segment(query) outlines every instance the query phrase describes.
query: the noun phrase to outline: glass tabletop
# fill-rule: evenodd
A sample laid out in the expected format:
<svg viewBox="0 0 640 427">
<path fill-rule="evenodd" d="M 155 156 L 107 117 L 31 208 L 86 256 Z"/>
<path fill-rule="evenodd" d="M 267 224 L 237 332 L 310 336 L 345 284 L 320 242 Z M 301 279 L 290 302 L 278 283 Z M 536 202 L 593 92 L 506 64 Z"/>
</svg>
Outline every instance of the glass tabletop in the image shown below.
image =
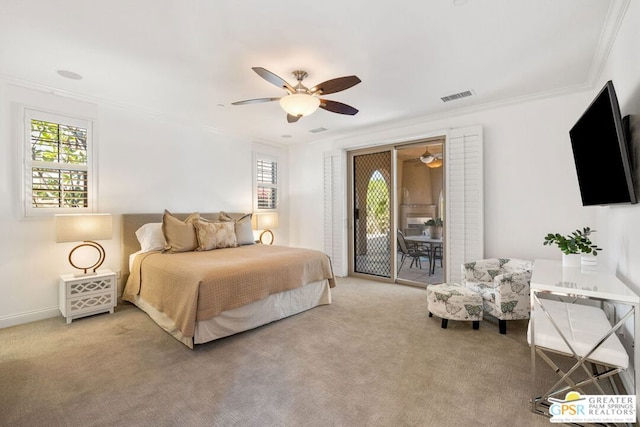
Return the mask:
<svg viewBox="0 0 640 427">
<path fill-rule="evenodd" d="M 640 303 L 640 297 L 632 290 L 615 276 L 597 271 L 582 271 L 580 267 L 564 267 L 560 261 L 536 259 L 531 280 L 531 291 L 546 292 L 579 296 L 590 298 L 606 299 L 635 304 Z"/>
</svg>

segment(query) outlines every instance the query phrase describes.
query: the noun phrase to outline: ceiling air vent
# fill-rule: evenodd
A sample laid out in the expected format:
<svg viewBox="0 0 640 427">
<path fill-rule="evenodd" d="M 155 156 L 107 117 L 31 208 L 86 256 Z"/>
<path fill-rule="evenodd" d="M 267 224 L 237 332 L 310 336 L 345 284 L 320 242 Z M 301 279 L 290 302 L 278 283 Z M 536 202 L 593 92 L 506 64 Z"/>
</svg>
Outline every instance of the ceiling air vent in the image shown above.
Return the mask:
<svg viewBox="0 0 640 427">
<path fill-rule="evenodd" d="M 473 95 L 473 93 L 470 89 L 466 91 L 461 92 L 454 94 L 452 94 L 447 96 L 441 97 L 441 100 L 446 103 L 447 102 L 471 96 Z"/>
<path fill-rule="evenodd" d="M 329 129 L 322 127 L 318 127 L 320 128 L 317 128 L 309 130 L 310 133 L 319 133 L 327 130 Z"/>
</svg>

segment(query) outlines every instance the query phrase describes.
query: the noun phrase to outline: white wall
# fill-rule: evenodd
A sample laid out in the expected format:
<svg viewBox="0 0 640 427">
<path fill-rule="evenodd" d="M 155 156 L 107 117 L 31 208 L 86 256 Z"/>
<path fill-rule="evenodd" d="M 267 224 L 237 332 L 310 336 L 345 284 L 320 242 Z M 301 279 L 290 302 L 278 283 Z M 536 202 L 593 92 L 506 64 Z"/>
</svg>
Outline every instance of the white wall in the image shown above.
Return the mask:
<svg viewBox="0 0 640 427">
<path fill-rule="evenodd" d="M 323 154 L 327 147 L 322 144 L 299 144 L 291 146 L 289 150 L 290 166 L 290 181 L 289 185 L 290 207 L 290 242 L 292 246 L 303 247 L 320 250 L 324 250 L 324 207 Z"/>
<path fill-rule="evenodd" d="M 305 197 L 300 201 L 294 195 L 305 194 L 305 189 L 322 192 L 322 165 L 319 160 L 323 152 L 333 149 L 410 140 L 444 132 L 448 129 L 476 124 L 482 125 L 484 130 L 485 188 L 485 256 L 490 257 L 511 257 L 560 259 L 560 251 L 543 245 L 544 236 L 550 232 L 569 232 L 579 227 L 595 225 L 595 208 L 582 208 L 568 131 L 590 100 L 591 93 L 579 93 L 571 95 L 511 105 L 445 119 L 418 122 L 354 136 L 345 140 L 290 147 L 291 181 L 292 244 L 322 249 L 323 236 L 321 227 L 311 227 L 310 224 L 322 224 L 323 212 L 322 197 Z"/>
<path fill-rule="evenodd" d="M 21 164 L 19 157 L 19 143 L 11 129 L 20 125 L 13 111 L 16 104 L 25 103 L 62 112 L 82 112 L 97 118 L 96 139 L 98 151 L 98 211 L 114 213 L 114 231 L 112 240 L 103 242 L 107 255 L 104 266 L 118 271 L 120 264 L 120 214 L 127 212 L 162 212 L 165 208 L 175 212 L 218 211 L 250 212 L 252 208 L 252 151 L 269 154 L 279 158 L 283 189 L 281 200 L 281 224 L 287 225 L 288 198 L 286 194 L 288 154 L 284 149 L 234 139 L 193 124 L 174 122 L 170 118 L 147 114 L 98 101 L 80 101 L 29 88 L 22 87 L 0 80 L 0 174 L 0 301 L 0 328 L 47 317 L 58 316 L 57 282 L 59 274 L 73 271 L 67 260 L 67 255 L 74 243 L 58 244 L 54 243 L 53 218 L 24 218 L 19 205 Z M 287 244 L 288 230 L 282 227 L 274 232 L 277 242 Z"/>
<path fill-rule="evenodd" d="M 596 227 L 600 236 L 600 246 L 604 248 L 601 254 L 601 263 L 629 287 L 640 293 L 640 205 L 621 204 L 597 208 L 597 222 Z M 623 25 L 619 32 L 598 86 L 592 93 L 592 98 L 608 79 L 613 81 L 622 114 L 640 115 L 640 57 L 637 50 L 640 45 L 640 2 L 630 2 Z M 631 353 L 635 334 L 634 319 L 630 319 L 625 326 L 627 334 L 620 339 Z M 640 139 L 633 142 L 635 151 L 636 178 L 640 177 Z M 618 317 L 627 312 L 629 307 L 616 306 Z M 640 193 L 640 179 L 636 179 L 636 195 Z M 634 369 L 638 369 L 633 360 Z M 636 344 L 635 352 L 639 351 Z"/>
<path fill-rule="evenodd" d="M 611 272 L 617 275 L 620 279 L 640 293 L 640 204 L 633 205 L 625 204 L 620 205 L 597 208 L 597 228 L 601 238 L 600 245 L 605 249 L 601 254 Z M 640 2 L 630 2 L 623 25 L 618 34 L 612 51 L 609 57 L 599 85 L 591 94 L 593 98 L 607 80 L 613 80 L 621 110 L 622 115 L 632 114 L 640 116 L 640 56 L 637 51 L 640 44 Z M 635 155 L 636 169 L 640 169 L 640 139 L 635 144 Z M 640 179 L 636 183 L 636 193 L 640 193 Z"/>
</svg>

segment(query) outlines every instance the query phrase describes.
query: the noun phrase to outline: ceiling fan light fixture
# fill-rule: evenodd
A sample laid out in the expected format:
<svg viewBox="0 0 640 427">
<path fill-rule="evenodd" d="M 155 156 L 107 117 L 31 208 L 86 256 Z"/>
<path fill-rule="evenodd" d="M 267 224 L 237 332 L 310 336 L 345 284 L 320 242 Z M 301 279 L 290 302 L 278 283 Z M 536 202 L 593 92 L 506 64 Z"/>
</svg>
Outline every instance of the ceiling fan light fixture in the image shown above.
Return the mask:
<svg viewBox="0 0 640 427">
<path fill-rule="evenodd" d="M 426 164 L 429 164 L 435 160 L 435 157 L 427 153 L 426 153 L 421 156 L 420 157 L 420 161 Z"/>
<path fill-rule="evenodd" d="M 432 161 L 436 159 L 428 150 L 428 148 L 425 148 L 425 152 L 419 157 L 419 160 L 424 163 L 427 164 L 431 163 Z"/>
<path fill-rule="evenodd" d="M 295 117 L 309 115 L 316 111 L 320 105 L 320 99 L 315 96 L 304 93 L 295 93 L 283 97 L 278 101 L 285 112 Z"/>
</svg>

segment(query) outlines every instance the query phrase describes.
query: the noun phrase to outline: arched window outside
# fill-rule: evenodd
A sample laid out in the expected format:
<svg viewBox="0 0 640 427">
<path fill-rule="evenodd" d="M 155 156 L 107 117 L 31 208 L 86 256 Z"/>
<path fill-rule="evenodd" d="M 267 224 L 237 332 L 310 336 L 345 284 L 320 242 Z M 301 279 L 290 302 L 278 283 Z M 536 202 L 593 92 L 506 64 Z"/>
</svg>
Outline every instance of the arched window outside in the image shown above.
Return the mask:
<svg viewBox="0 0 640 427">
<path fill-rule="evenodd" d="M 368 184 L 366 197 L 367 223 L 367 230 L 366 232 L 368 236 L 374 236 L 387 235 L 389 231 L 390 215 L 389 203 L 390 203 L 389 185 L 380 170 L 376 170 L 371 176 Z"/>
</svg>

